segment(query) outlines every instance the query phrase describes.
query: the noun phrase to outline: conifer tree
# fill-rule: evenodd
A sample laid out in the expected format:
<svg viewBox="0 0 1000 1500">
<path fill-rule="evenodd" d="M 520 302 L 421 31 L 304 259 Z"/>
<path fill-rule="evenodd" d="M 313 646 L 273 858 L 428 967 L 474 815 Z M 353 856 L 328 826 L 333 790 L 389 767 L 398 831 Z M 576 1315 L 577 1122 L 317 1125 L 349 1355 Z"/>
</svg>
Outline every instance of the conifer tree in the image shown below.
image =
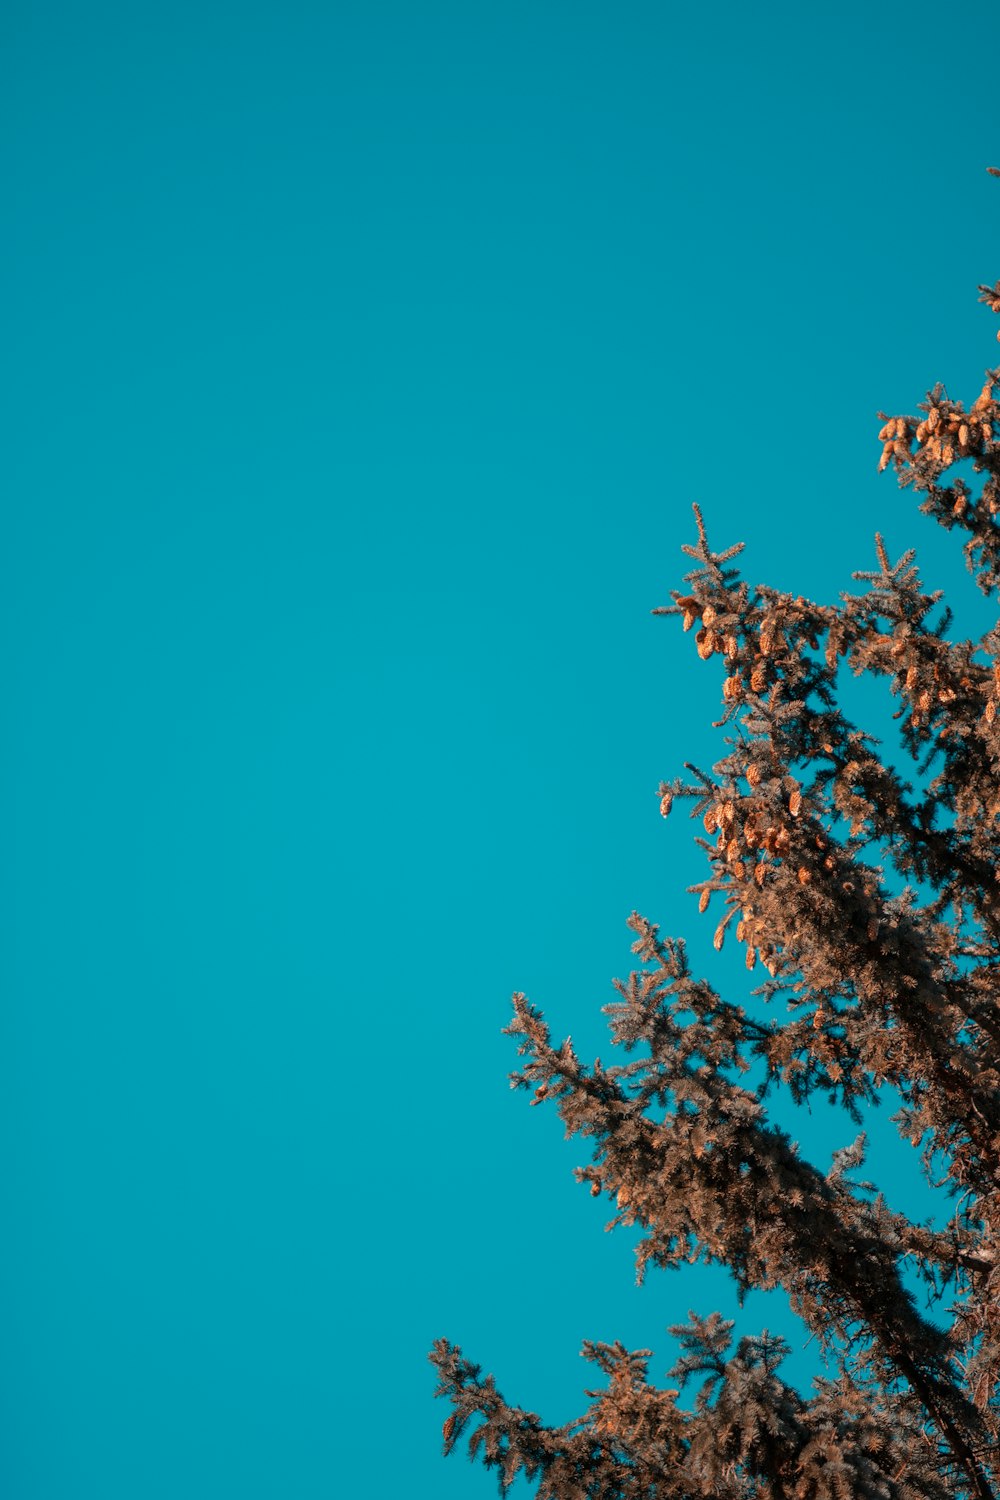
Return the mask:
<svg viewBox="0 0 1000 1500">
<path fill-rule="evenodd" d="M 912 551 L 894 562 L 876 536 L 876 564 L 836 606 L 745 583 L 735 565 L 740 545 L 714 552 L 698 511 L 686 587 L 655 614 L 678 616 L 703 661 L 721 660 L 726 752 L 710 774 L 695 770 L 659 788 L 663 815 L 681 797 L 704 822 L 707 873 L 697 890 L 700 909 L 721 908 L 715 947 L 731 932 L 761 983 L 754 1004 L 733 1004 L 690 970 L 684 944 L 633 913 L 637 967 L 606 1010 L 623 1062 L 585 1067 L 569 1043 L 555 1044 L 540 1010 L 516 993 L 509 1031 L 523 1060 L 511 1083 L 556 1106 L 568 1132 L 589 1139 L 593 1158 L 575 1174 L 591 1193 L 614 1199 L 616 1223 L 641 1226 L 637 1271 L 698 1261 L 727 1265 L 740 1290 L 780 1288 L 829 1361 L 808 1397 L 782 1378 L 783 1340 L 764 1334 L 733 1339 L 733 1324 L 712 1313 L 671 1329 L 682 1347 L 667 1390 L 650 1382 L 649 1351 L 588 1342 L 582 1352 L 608 1378 L 577 1421 L 556 1427 L 509 1403 L 458 1347 L 440 1339 L 430 1355 L 452 1409 L 443 1427 L 446 1453 L 467 1434 L 469 1450 L 498 1471 L 502 1489 L 522 1470 L 545 1500 L 615 1500 L 626 1497 L 792 1500 L 992 1500 L 1000 1478 L 1000 625 L 975 641 L 955 638 L 940 594 L 924 592 Z M 993 368 L 968 408 L 935 385 L 915 415 L 881 418 L 882 461 L 946 530 L 963 533 L 967 566 L 988 597 L 1000 586 L 1000 368 Z M 920 1160 L 943 1205 L 936 1228 L 910 1220 L 861 1177 L 866 1135 L 835 1154 L 830 1171 L 811 1164 L 768 1115 L 768 1099 L 783 1088 L 800 1104 L 818 1093 L 836 1101 L 858 1128 L 879 1096 L 892 1096 L 899 1135 Z M 906 780 L 844 711 L 838 671 L 884 679 L 897 701 Z M 1000 283 L 980 289 L 982 300 L 1000 314 Z M 913 1297 L 914 1277 L 932 1302 Z"/>
</svg>

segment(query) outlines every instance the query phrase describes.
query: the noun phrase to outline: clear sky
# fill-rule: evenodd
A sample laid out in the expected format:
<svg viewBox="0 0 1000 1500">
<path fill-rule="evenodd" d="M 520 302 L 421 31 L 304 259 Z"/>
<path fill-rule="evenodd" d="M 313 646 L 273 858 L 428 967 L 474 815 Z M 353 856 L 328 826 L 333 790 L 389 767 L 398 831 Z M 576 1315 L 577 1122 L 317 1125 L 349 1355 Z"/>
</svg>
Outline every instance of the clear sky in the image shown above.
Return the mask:
<svg viewBox="0 0 1000 1500">
<path fill-rule="evenodd" d="M 0 151 L 3 173 L 3 768 L 0 1329 L 0 1485 L 7 1500 L 303 1500 L 352 1495 L 471 1500 L 494 1492 L 493 1477 L 441 1455 L 427 1347 L 445 1334 L 495 1373 L 504 1393 L 557 1422 L 583 1409 L 583 1337 L 652 1346 L 657 1380 L 672 1358 L 665 1325 L 733 1300 L 722 1276 L 655 1276 L 635 1290 L 630 1245 L 569 1173 L 586 1152 L 507 1087 L 509 991 L 524 988 L 588 1057 L 605 1050 L 601 1009 L 628 963 L 632 908 L 691 938 L 694 962 L 726 981 L 686 887 L 702 870 L 686 819 L 657 817 L 656 784 L 690 757 L 712 762 L 719 681 L 675 623 L 649 617 L 679 582 L 696 499 L 719 546 L 743 538 L 750 577 L 830 601 L 871 558 L 876 524 L 894 552 L 916 541 L 928 581 L 964 589 L 959 553 L 876 468 L 876 409 L 911 409 L 935 378 L 970 397 L 998 349 L 975 283 L 1000 276 L 996 59 L 979 5 L 705 5 L 575 2 L 54 4 L 9 0 L 0 17 Z M 750 1299 L 747 1331 L 788 1322 Z M 802 1129 L 819 1158 L 854 1132 L 818 1139 L 815 1119 Z"/>
</svg>

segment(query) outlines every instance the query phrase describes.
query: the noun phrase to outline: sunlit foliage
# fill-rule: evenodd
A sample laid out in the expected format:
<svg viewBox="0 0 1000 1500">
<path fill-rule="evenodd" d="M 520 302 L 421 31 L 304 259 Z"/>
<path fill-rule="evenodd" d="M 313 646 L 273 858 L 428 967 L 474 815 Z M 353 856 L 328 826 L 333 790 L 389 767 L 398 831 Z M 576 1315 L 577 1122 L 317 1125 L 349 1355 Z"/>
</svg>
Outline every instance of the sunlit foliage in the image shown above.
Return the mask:
<svg viewBox="0 0 1000 1500">
<path fill-rule="evenodd" d="M 955 639 L 940 595 L 924 592 L 911 552 L 894 562 L 877 536 L 875 567 L 855 575 L 860 590 L 829 606 L 744 581 L 735 564 L 740 546 L 714 551 L 700 513 L 685 588 L 656 613 L 678 617 L 703 660 L 720 659 L 727 752 L 708 774 L 694 768 L 658 789 L 663 815 L 681 798 L 703 822 L 707 875 L 695 888 L 702 911 L 717 907 L 716 948 L 735 940 L 760 985 L 754 1006 L 731 1003 L 690 969 L 684 945 L 633 914 L 637 967 L 607 1012 L 623 1063 L 585 1067 L 568 1042 L 554 1043 L 541 1013 L 519 993 L 509 1029 L 523 1059 L 512 1083 L 555 1105 L 569 1133 L 589 1139 L 593 1158 L 576 1177 L 615 1205 L 614 1222 L 640 1226 L 639 1269 L 701 1261 L 726 1265 L 742 1291 L 780 1287 L 836 1372 L 804 1396 L 780 1376 L 784 1343 L 768 1335 L 741 1338 L 716 1314 L 674 1329 L 683 1350 L 667 1390 L 649 1382 L 648 1351 L 591 1343 L 582 1352 L 608 1378 L 578 1421 L 557 1428 L 508 1403 L 458 1348 L 441 1339 L 431 1355 L 452 1410 L 444 1426 L 446 1451 L 468 1435 L 470 1451 L 498 1470 L 503 1487 L 522 1469 L 545 1497 L 760 1497 L 764 1500 L 925 1500 L 993 1495 L 1000 1468 L 1000 626 L 976 640 Z M 945 529 L 963 532 L 969 569 L 987 596 L 1000 586 L 1000 369 L 991 369 L 968 408 L 936 385 L 914 415 L 881 416 L 882 461 Z M 819 1091 L 859 1124 L 878 1095 L 894 1095 L 899 1136 L 919 1156 L 943 1206 L 936 1229 L 911 1221 L 858 1175 L 866 1153 L 864 1132 L 823 1171 L 809 1162 L 767 1113 L 776 1089 L 803 1103 Z M 904 776 L 843 710 L 845 672 L 883 679 L 897 701 Z M 913 1298 L 914 1272 L 929 1291 L 934 1317 Z M 981 298 L 1000 313 L 1000 282 Z"/>
</svg>

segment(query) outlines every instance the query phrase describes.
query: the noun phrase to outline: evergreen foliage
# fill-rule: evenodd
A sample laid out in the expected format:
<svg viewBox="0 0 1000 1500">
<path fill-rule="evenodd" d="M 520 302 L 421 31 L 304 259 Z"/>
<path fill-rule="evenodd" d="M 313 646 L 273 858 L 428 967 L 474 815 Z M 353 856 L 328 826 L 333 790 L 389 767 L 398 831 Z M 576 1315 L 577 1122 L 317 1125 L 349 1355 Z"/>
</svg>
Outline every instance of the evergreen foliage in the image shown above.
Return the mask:
<svg viewBox="0 0 1000 1500">
<path fill-rule="evenodd" d="M 608 1379 L 578 1420 L 557 1428 L 508 1403 L 459 1348 L 440 1339 L 431 1356 L 452 1411 L 443 1428 L 446 1452 L 468 1433 L 470 1452 L 498 1470 L 502 1489 L 522 1470 L 550 1500 L 701 1496 L 771 1500 L 934 1500 L 994 1496 L 1000 1472 L 1000 625 L 976 641 L 950 638 L 951 613 L 921 585 L 912 551 L 893 563 L 876 537 L 876 564 L 835 607 L 744 582 L 734 564 L 741 547 L 714 552 L 699 513 L 686 588 L 655 614 L 678 615 L 702 659 L 721 658 L 727 753 L 709 775 L 696 769 L 659 789 L 663 815 L 682 797 L 704 821 L 708 875 L 697 887 L 701 909 L 722 905 L 715 947 L 731 932 L 763 982 L 756 996 L 788 1005 L 783 1020 L 762 1007 L 733 1005 L 690 970 L 684 946 L 635 913 L 630 920 L 639 964 L 606 1012 L 625 1062 L 584 1067 L 568 1041 L 556 1046 L 540 1011 L 518 993 L 510 1026 L 523 1060 L 511 1083 L 555 1104 L 569 1134 L 590 1138 L 593 1159 L 576 1178 L 616 1202 L 614 1222 L 642 1227 L 637 1270 L 700 1261 L 726 1264 L 741 1291 L 779 1287 L 826 1354 L 836 1378 L 817 1379 L 808 1399 L 780 1377 L 784 1342 L 768 1335 L 738 1339 L 717 1313 L 671 1330 L 682 1342 L 671 1390 L 650 1383 L 647 1351 L 589 1342 L 582 1352 Z M 936 385 L 915 415 L 882 418 L 882 460 L 943 527 L 964 533 L 968 567 L 987 596 L 1000 587 L 1000 367 L 967 409 Z M 800 1103 L 818 1092 L 835 1100 L 858 1126 L 881 1092 L 902 1101 L 894 1120 L 943 1202 L 937 1229 L 908 1220 L 860 1177 L 865 1133 L 824 1172 L 809 1163 L 766 1113 L 769 1095 L 783 1087 Z M 843 711 L 837 679 L 844 669 L 884 679 L 898 700 L 902 746 L 915 765 L 908 783 Z M 932 1297 L 934 1317 L 917 1307 L 911 1267 Z M 992 310 L 1000 313 L 1000 284 L 979 289 Z"/>
</svg>

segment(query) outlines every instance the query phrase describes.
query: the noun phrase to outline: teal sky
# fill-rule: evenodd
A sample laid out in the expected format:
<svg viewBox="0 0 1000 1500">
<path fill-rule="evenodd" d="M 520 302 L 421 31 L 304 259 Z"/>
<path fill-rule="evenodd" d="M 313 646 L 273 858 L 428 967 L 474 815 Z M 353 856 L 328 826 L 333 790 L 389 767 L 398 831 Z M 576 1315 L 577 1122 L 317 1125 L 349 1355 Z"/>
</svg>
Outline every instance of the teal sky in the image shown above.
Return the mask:
<svg viewBox="0 0 1000 1500">
<path fill-rule="evenodd" d="M 996 68 L 981 8 L 547 3 L 49 5 L 10 0 L 0 19 L 0 150 L 3 172 L 3 865 L 0 1310 L 0 1482 L 9 1500 L 262 1500 L 357 1495 L 468 1500 L 494 1492 L 492 1476 L 441 1456 L 427 1347 L 445 1334 L 495 1373 L 504 1393 L 557 1422 L 583 1408 L 583 1337 L 654 1347 L 657 1379 L 672 1359 L 665 1325 L 733 1300 L 722 1276 L 653 1277 L 637 1292 L 628 1239 L 601 1232 L 608 1212 L 570 1178 L 584 1151 L 507 1088 L 509 992 L 525 988 L 587 1057 L 606 1050 L 601 1010 L 628 961 L 632 908 L 689 937 L 696 963 L 727 980 L 685 887 L 700 874 L 690 823 L 657 817 L 656 785 L 689 758 L 713 761 L 719 682 L 674 623 L 649 617 L 679 581 L 697 499 L 719 544 L 744 539 L 749 576 L 830 601 L 871 558 L 876 524 L 896 552 L 916 541 L 928 581 L 967 593 L 959 554 L 876 469 L 875 409 L 910 409 L 935 378 L 973 396 L 997 346 L 974 287 L 1000 275 Z M 802 1128 L 817 1156 L 848 1140 L 811 1121 Z M 751 1299 L 746 1327 L 787 1325 Z"/>
</svg>

